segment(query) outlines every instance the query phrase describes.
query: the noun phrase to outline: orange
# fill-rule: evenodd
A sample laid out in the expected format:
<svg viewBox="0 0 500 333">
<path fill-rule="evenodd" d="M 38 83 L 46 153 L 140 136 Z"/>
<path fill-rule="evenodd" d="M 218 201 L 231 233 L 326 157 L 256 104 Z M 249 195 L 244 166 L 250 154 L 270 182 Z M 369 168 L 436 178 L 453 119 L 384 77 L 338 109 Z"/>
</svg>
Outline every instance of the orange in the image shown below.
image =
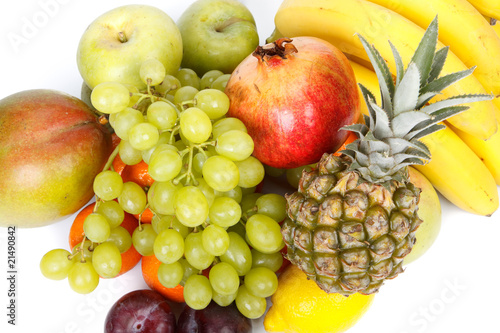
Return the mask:
<svg viewBox="0 0 500 333">
<path fill-rule="evenodd" d="M 81 243 L 84 237 L 83 226 L 86 217 L 94 211 L 95 202 L 83 208 L 76 216 L 70 229 L 69 236 L 69 243 L 71 251 L 77 244 Z M 121 254 L 122 260 L 122 266 L 118 275 L 124 274 L 136 266 L 142 257 L 132 245 L 127 251 Z M 121 226 L 128 230 L 131 235 L 138 225 L 138 222 L 133 215 L 125 212 L 124 220 L 121 224 Z"/>
<path fill-rule="evenodd" d="M 119 153 L 113 160 L 112 165 L 114 170 L 121 175 L 123 171 L 123 170 L 126 166 L 126 165 L 121 159 L 119 155 Z"/>
<path fill-rule="evenodd" d="M 142 212 L 142 216 L 141 214 L 134 214 L 134 216 L 138 221 L 140 217 L 141 224 L 142 223 L 151 223 L 154 214 L 148 207 L 146 210 Z"/>
<path fill-rule="evenodd" d="M 346 149 L 346 145 L 353 142 L 354 141 L 358 138 L 356 134 L 353 132 L 349 132 L 349 134 L 346 140 L 342 145 L 334 154 L 335 156 L 339 156 L 342 154 L 339 152 L 345 149 Z"/>
<path fill-rule="evenodd" d="M 162 285 L 158 279 L 157 273 L 161 262 L 157 259 L 155 255 L 149 256 L 143 256 L 141 265 L 143 278 L 147 285 L 152 289 L 158 292 L 168 299 L 172 301 L 180 303 L 184 302 L 183 290 L 184 286 L 178 285 L 173 288 L 167 288 Z"/>
<path fill-rule="evenodd" d="M 154 180 L 148 172 L 148 164 L 142 161 L 138 163 L 133 165 L 126 165 L 123 170 L 121 174 L 124 182 L 132 181 L 144 188 L 149 188 L 153 184 Z"/>
</svg>

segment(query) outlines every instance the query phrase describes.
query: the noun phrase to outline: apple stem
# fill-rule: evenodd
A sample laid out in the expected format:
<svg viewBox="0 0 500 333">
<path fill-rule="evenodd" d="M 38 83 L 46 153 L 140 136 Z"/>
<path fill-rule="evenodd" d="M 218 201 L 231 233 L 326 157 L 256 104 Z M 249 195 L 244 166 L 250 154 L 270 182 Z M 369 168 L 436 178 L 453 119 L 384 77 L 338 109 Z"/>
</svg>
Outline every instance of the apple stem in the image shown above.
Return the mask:
<svg viewBox="0 0 500 333">
<path fill-rule="evenodd" d="M 119 31 L 121 32 L 118 32 L 118 40 L 122 43 L 126 43 L 128 40 L 124 32 L 123 31 Z"/>
<path fill-rule="evenodd" d="M 252 55 L 256 57 L 262 61 L 267 62 L 274 57 L 279 57 L 283 59 L 286 59 L 288 55 L 298 52 L 297 48 L 291 43 L 292 39 L 284 37 L 278 39 L 274 42 L 263 46 L 258 46 Z"/>
</svg>

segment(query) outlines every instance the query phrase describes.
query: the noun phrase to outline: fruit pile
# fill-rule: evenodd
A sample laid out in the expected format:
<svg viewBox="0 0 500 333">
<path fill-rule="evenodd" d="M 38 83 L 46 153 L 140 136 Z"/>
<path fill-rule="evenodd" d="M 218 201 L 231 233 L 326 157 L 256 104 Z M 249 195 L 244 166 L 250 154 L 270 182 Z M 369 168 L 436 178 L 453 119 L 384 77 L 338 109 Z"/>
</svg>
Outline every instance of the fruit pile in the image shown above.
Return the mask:
<svg viewBox="0 0 500 333">
<path fill-rule="evenodd" d="M 180 284 L 183 288 L 183 299 L 192 309 L 203 309 L 213 300 L 224 307 L 235 301 L 240 311 L 249 318 L 261 317 L 266 308 L 265 298 L 270 296 L 278 289 L 276 272 L 281 266 L 281 250 L 284 246 L 279 224 L 285 217 L 285 199 L 277 194 L 252 195 L 263 180 L 265 172 L 262 163 L 251 155 L 254 147 L 253 140 L 247 133 L 245 125 L 238 119 L 225 116 L 229 108 L 229 98 L 218 86 L 224 84 L 222 71 L 214 70 L 199 78 L 193 70 L 182 68 L 175 76 L 167 75 L 161 62 L 153 59 L 144 62 L 140 67 L 140 76 L 146 87 L 144 91 L 115 82 L 100 83 L 91 92 L 91 102 L 97 111 L 107 116 L 119 142 L 102 172 L 96 175 L 93 186 L 96 200 L 91 213 L 86 215 L 81 226 L 83 238 L 73 249 L 73 253 L 60 249 L 52 250 L 42 259 L 41 268 L 45 276 L 55 278 L 67 277 L 71 287 L 78 293 L 89 293 L 97 287 L 100 278 L 114 278 L 122 272 L 122 255 L 132 247 L 142 256 L 155 256 L 161 263 L 158 268 L 158 279 L 164 288 L 174 288 Z M 130 180 L 127 167 L 145 165 L 145 176 Z M 123 225 L 125 214 L 138 217 L 138 224 L 130 234 Z M 259 257 L 264 264 L 252 265 Z"/>
<path fill-rule="evenodd" d="M 93 293 L 102 279 L 116 278 L 141 263 L 143 279 L 152 290 L 139 290 L 121 297 L 110 310 L 105 324 L 106 333 L 136 330 L 193 331 L 203 326 L 208 330 L 251 331 L 251 320 L 265 316 L 269 297 L 273 303 L 263 323 L 267 331 L 314 332 L 345 332 L 366 312 L 379 289 L 431 246 L 439 231 L 440 207 L 435 188 L 452 203 L 470 213 L 491 216 L 499 207 L 500 163 L 500 63 L 491 58 L 500 51 L 500 38 L 491 26 L 498 18 L 494 8 L 479 6 L 484 2 L 459 0 L 400 1 L 398 6 L 387 0 L 323 1 L 284 0 L 275 16 L 276 29 L 265 46 L 257 46 L 258 37 L 251 13 L 236 0 L 196 0 L 176 22 L 158 8 L 144 5 L 121 6 L 98 17 L 83 34 L 77 52 L 78 67 L 84 82 L 81 96 L 86 103 L 52 91 L 29 92 L 0 100 L 0 123 L 11 124 L 0 136 L 7 149 L 0 150 L 0 164 L 23 147 L 22 163 L 43 155 L 43 159 L 0 181 L 0 189 L 17 200 L 0 197 L 0 219 L 10 218 L 11 205 L 24 212 L 38 211 L 40 193 L 11 185 L 27 176 L 38 189 L 45 191 L 58 175 L 62 186 L 53 186 L 55 205 L 47 205 L 36 225 L 48 224 L 81 208 L 69 231 L 69 249 L 52 249 L 41 258 L 40 269 L 45 278 L 67 281 L 74 291 L 81 294 Z M 61 128 L 69 143 L 64 151 L 57 145 L 42 150 L 27 139 L 20 144 L 11 137 L 22 126 L 36 132 L 37 136 L 62 143 Z M 128 54 L 125 47 L 141 42 L 141 33 L 130 30 L 130 23 L 147 20 L 155 31 L 156 43 L 144 43 Z M 15 121 L 24 110 L 47 109 L 60 102 L 56 125 L 38 120 L 48 114 L 31 112 L 25 125 Z M 286 180 L 288 194 L 263 193 L 265 179 Z M 192 40 L 199 24 L 212 24 L 215 34 Z M 222 22 L 206 13 L 224 13 L 226 7 L 238 13 Z M 167 302 L 186 303 L 177 321 Z M 472 35 L 483 44 L 474 48 L 457 31 Z M 13 223 L 27 227 L 32 217 L 21 213 Z M 243 31 L 250 36 L 240 46 L 232 38 Z M 111 51 L 100 41 L 112 34 Z M 329 319 L 333 307 L 338 320 Z M 456 23 L 465 12 L 470 18 Z M 136 314 L 152 311 L 149 317 Z"/>
</svg>

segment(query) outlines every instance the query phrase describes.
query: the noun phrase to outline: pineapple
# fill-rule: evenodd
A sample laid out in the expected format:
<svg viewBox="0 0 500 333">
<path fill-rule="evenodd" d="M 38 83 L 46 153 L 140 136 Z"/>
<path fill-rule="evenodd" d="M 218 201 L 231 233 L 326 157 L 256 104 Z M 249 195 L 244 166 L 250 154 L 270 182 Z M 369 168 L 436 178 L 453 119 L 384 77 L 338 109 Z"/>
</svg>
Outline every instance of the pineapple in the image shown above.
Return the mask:
<svg viewBox="0 0 500 333">
<path fill-rule="evenodd" d="M 297 192 L 287 196 L 287 218 L 282 227 L 282 234 L 287 247 L 287 258 L 301 269 L 325 291 L 331 293 L 340 293 L 347 296 L 354 293 L 369 294 L 377 292 L 386 279 L 394 278 L 403 271 L 403 259 L 411 250 L 416 240 L 415 233 L 422 221 L 418 216 L 420 190 L 409 181 L 407 166 L 426 163 L 431 158 L 429 150 L 419 139 L 444 127 L 440 122 L 468 108 L 462 104 L 493 98 L 488 95 L 462 95 L 442 100 L 429 104 L 430 100 L 448 86 L 472 73 L 474 68 L 439 77 L 447 56 L 448 48 L 437 50 L 438 22 L 436 17 L 427 29 L 408 66 L 404 69 L 402 59 L 391 43 L 397 69 L 395 80 L 379 52 L 363 38 L 359 36 L 378 77 L 382 97 L 381 106 L 377 105 L 372 93 L 360 84 L 370 115 L 365 117 L 365 124 L 355 124 L 344 128 L 357 133 L 358 139 L 347 146 L 342 155 L 324 154 L 314 170 L 303 172 Z"/>
</svg>

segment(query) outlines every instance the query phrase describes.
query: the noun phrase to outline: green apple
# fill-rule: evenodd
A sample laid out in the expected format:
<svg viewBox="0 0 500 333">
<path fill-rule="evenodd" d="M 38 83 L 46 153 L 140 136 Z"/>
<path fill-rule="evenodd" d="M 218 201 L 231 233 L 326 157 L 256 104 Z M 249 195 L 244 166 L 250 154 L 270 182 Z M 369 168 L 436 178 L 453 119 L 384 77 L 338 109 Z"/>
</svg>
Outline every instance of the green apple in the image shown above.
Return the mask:
<svg viewBox="0 0 500 333">
<path fill-rule="evenodd" d="M 219 70 L 229 75 L 243 59 L 254 51 L 259 44 L 259 38 L 254 18 L 249 10 L 241 3 L 236 0 L 198 0 L 189 6 L 178 19 L 177 24 L 182 36 L 184 52 L 181 66 L 193 69 L 200 77 L 209 70 Z"/>
<path fill-rule="evenodd" d="M 418 259 L 430 248 L 437 238 L 441 228 L 441 207 L 438 194 L 431 183 L 425 176 L 415 169 L 410 166 L 409 173 L 411 182 L 417 187 L 421 189 L 418 213 L 423 222 L 416 231 L 416 242 L 413 247 L 411 252 L 404 258 L 404 265 L 408 264 Z"/>
<path fill-rule="evenodd" d="M 77 63 L 81 76 L 91 90 L 99 83 L 112 81 L 135 86 L 140 89 L 145 88 L 145 84 L 140 80 L 139 70 L 142 63 L 147 59 L 154 58 L 158 60 L 165 66 L 167 74 L 175 74 L 179 69 L 182 58 L 182 40 L 181 35 L 174 21 L 163 11 L 155 7 L 144 5 L 125 5 L 106 12 L 94 20 L 83 34 L 79 42 L 77 53 Z"/>
<path fill-rule="evenodd" d="M 0 227 L 11 225 L 19 227 L 36 227 L 50 224 L 78 211 L 93 197 L 93 179 L 101 171 L 110 155 L 112 148 L 111 134 L 98 121 L 97 117 L 87 105 L 79 99 L 64 93 L 52 90 L 37 89 L 19 92 L 0 100 L 0 168 L 2 172 L 0 179 Z"/>
</svg>

